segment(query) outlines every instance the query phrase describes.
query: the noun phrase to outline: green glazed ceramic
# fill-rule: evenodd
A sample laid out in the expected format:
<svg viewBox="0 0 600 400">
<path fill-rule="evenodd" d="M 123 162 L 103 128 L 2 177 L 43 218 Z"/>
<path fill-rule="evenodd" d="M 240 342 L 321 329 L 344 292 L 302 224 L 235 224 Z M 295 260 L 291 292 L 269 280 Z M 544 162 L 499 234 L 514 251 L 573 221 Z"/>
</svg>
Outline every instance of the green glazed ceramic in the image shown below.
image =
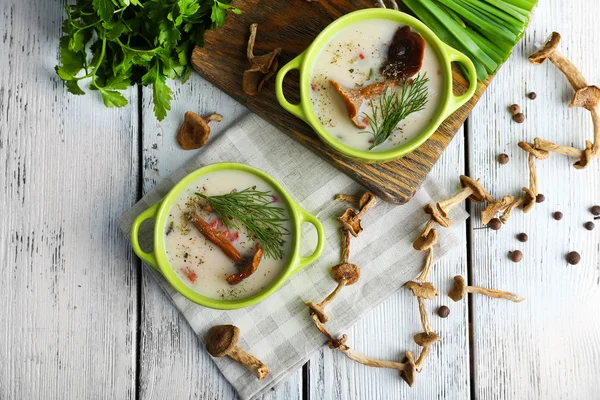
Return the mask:
<svg viewBox="0 0 600 400">
<path fill-rule="evenodd" d="M 391 161 L 399 158 L 418 148 L 432 135 L 445 119 L 469 100 L 473 95 L 477 86 L 476 69 L 468 57 L 444 43 L 426 26 L 414 17 L 396 10 L 373 8 L 356 11 L 346 15 L 336 20 L 323 30 L 305 51 L 280 69 L 276 79 L 276 96 L 281 106 L 289 112 L 309 124 L 325 143 L 338 152 L 357 160 L 370 163 Z M 373 151 L 359 150 L 346 146 L 333 137 L 319 121 L 313 110 L 310 97 L 310 79 L 313 67 L 321 50 L 332 38 L 339 31 L 355 23 L 369 19 L 385 19 L 394 21 L 402 25 L 408 25 L 422 36 L 426 42 L 437 54 L 440 64 L 440 71 L 444 78 L 441 94 L 442 98 L 434 117 L 428 126 L 414 139 L 387 151 Z M 283 93 L 283 82 L 285 75 L 292 70 L 299 70 L 300 78 L 300 104 L 292 104 L 287 101 Z M 452 76 L 451 65 L 452 61 L 463 64 L 468 72 L 469 88 L 463 95 L 454 96 L 452 89 Z"/>
<path fill-rule="evenodd" d="M 131 240 L 134 252 L 144 261 L 157 269 L 177 291 L 195 303 L 211 308 L 228 310 L 250 306 L 263 300 L 278 289 L 288 278 L 317 259 L 322 252 L 324 245 L 324 231 L 320 221 L 299 206 L 276 180 L 261 170 L 240 163 L 217 163 L 199 169 L 189 174 L 176 185 L 171 190 L 161 201 L 143 212 L 134 221 L 131 232 Z M 164 232 L 169 211 L 179 194 L 193 181 L 205 174 L 219 170 L 238 170 L 250 173 L 262 179 L 274 188 L 280 196 L 288 211 L 291 219 L 292 227 L 288 240 L 292 241 L 292 250 L 288 257 L 284 272 L 271 283 L 265 290 L 247 298 L 236 300 L 224 300 L 207 297 L 198 293 L 184 283 L 177 275 L 169 263 L 164 246 Z M 316 229 L 318 238 L 316 247 L 312 255 L 305 257 L 300 255 L 301 226 L 305 222 L 312 224 Z M 148 219 L 155 219 L 154 238 L 154 250 L 150 253 L 144 252 L 140 247 L 138 238 L 140 225 Z"/>
</svg>

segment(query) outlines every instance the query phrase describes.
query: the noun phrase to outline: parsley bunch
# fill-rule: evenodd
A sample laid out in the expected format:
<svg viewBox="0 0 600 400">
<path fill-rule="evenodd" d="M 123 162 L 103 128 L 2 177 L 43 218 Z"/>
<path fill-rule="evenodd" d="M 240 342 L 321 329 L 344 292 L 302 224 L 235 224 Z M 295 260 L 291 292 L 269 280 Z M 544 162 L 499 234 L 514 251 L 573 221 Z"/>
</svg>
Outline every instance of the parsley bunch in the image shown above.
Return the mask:
<svg viewBox="0 0 600 400">
<path fill-rule="evenodd" d="M 204 31 L 221 26 L 229 10 L 238 14 L 242 11 L 230 5 L 231 0 L 77 0 L 75 5 L 66 6 L 67 17 L 62 26 L 63 34 L 60 40 L 60 64 L 55 69 L 60 78 L 64 81 L 68 91 L 76 95 L 86 94 L 80 86 L 80 80 L 91 80 L 89 88 L 100 92 L 106 107 L 124 107 L 128 100 L 117 90 L 124 90 L 135 83 L 153 86 L 154 112 L 158 120 L 162 120 L 169 109 L 173 91 L 166 85 L 166 78 L 180 78 L 185 82 L 191 73 L 190 57 L 195 45 L 203 46 Z"/>
</svg>

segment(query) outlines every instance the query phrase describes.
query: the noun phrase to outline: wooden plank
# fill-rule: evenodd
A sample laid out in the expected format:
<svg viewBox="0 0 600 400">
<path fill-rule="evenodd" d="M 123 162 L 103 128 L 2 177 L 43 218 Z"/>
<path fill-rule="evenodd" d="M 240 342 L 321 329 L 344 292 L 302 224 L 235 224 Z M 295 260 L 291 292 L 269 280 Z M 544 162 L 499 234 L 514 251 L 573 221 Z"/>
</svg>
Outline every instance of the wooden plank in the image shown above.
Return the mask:
<svg viewBox="0 0 600 400">
<path fill-rule="evenodd" d="M 283 109 L 276 100 L 272 82 L 267 83 L 262 93 L 257 96 L 248 96 L 241 91 L 242 74 L 249 64 L 246 58 L 246 43 L 249 35 L 248 28 L 252 22 L 260 24 L 255 54 L 264 54 L 278 47 L 283 49 L 279 62 L 282 66 L 307 48 L 320 31 L 336 18 L 352 11 L 373 6 L 373 0 L 364 0 L 316 2 L 268 0 L 252 0 L 238 3 L 244 10 L 243 14 L 229 17 L 221 29 L 207 33 L 204 48 L 197 48 L 192 55 L 192 63 L 200 74 L 254 112 L 277 125 L 284 131 L 313 151 L 328 160 L 335 166 L 383 198 L 398 203 L 404 203 L 412 197 L 457 131 L 489 83 L 482 84 L 473 98 L 445 121 L 431 138 L 417 150 L 400 160 L 383 164 L 365 164 L 351 160 L 332 151 L 319 140 L 309 126 Z M 468 85 L 464 78 L 455 70 L 454 77 L 454 86 L 457 93 L 462 93 Z M 298 83 L 295 78 L 285 80 L 285 93 L 299 94 Z M 291 101 L 298 100 L 291 96 Z"/>
<path fill-rule="evenodd" d="M 467 302 L 454 303 L 445 295 L 451 283 L 448 278 L 457 274 L 467 275 L 466 246 L 454 251 L 444 260 L 434 265 L 431 275 L 431 280 L 437 288 L 440 294 L 435 300 L 427 302 L 433 330 L 442 336 L 442 342 L 436 345 L 412 389 L 394 371 L 371 368 L 352 362 L 338 352 L 325 348 L 309 361 L 309 386 L 311 399 L 402 399 L 406 398 L 423 399 L 467 399 L 469 395 L 469 372 L 467 318 Z M 400 290 L 394 296 L 373 310 L 357 323 L 348 331 L 349 345 L 370 356 L 386 359 L 393 359 L 400 356 L 407 350 L 417 350 L 411 337 L 420 332 L 420 322 L 416 300 L 408 290 Z M 431 174 L 450 194 L 457 189 L 456 174 L 464 170 L 464 139 L 462 130 L 450 144 Z M 444 320 L 434 314 L 440 305 L 448 305 L 452 311 L 450 317 Z"/>
<path fill-rule="evenodd" d="M 599 322 L 596 309 L 600 299 L 600 230 L 586 231 L 582 224 L 592 219 L 588 207 L 600 203 L 600 160 L 596 160 L 588 169 L 580 171 L 570 166 L 575 160 L 552 154 L 550 159 L 537 162 L 540 192 L 546 195 L 546 202 L 537 205 L 527 214 L 515 210 L 512 220 L 499 231 L 477 230 L 472 231 L 472 275 L 474 284 L 487 285 L 514 291 L 526 297 L 523 303 L 517 304 L 473 296 L 474 318 L 475 398 L 480 399 L 567 399 L 597 398 L 600 357 Z M 563 144 L 583 147 L 584 140 L 592 137 L 591 120 L 587 111 L 566 107 L 573 92 L 563 75 L 552 64 L 537 66 L 527 63 L 526 58 L 554 29 L 564 36 L 559 49 L 579 66 L 591 84 L 600 84 L 597 65 L 600 61 L 600 28 L 596 22 L 600 7 L 597 1 L 584 1 L 575 6 L 567 0 L 552 0 L 540 3 L 524 39 L 495 79 L 494 88 L 485 94 L 469 121 L 470 171 L 496 196 L 508 194 L 517 195 L 521 187 L 528 184 L 526 154 L 516 147 L 519 140 L 531 140 L 537 136 Z M 506 108 L 513 102 L 519 103 L 528 118 L 522 125 L 511 122 Z M 572 267 L 565 262 L 565 254 L 574 249 L 583 256 L 580 264 Z M 523 250 L 524 260 L 516 265 L 507 259 L 507 252 L 515 249 Z M 500 166 L 494 159 L 502 151 L 512 157 L 508 165 Z M 514 238 L 520 231 L 529 234 L 528 243 L 520 243 Z M 550 215 L 557 210 L 564 212 L 564 219 L 556 222 Z M 538 94 L 534 102 L 524 96 L 532 90 Z M 474 217 L 474 226 L 480 225 L 480 217 Z M 472 207 L 473 214 L 479 212 L 480 207 Z"/>
<path fill-rule="evenodd" d="M 68 93 L 54 72 L 54 66 L 58 61 L 60 26 L 65 13 L 62 2 L 8 0 L 0 3 L 0 132 L 0 209 L 4 212 L 0 227 L 0 288 L 0 399 L 135 399 L 137 304 L 136 290 L 137 270 L 130 247 L 115 225 L 118 217 L 135 202 L 138 158 L 136 91 L 124 93 L 135 106 L 117 110 L 105 108 L 97 92 L 79 97 Z"/>
<path fill-rule="evenodd" d="M 188 399 L 229 400 L 237 397 L 234 390 L 221 374 L 210 357 L 205 351 L 201 342 L 150 274 L 143 271 L 142 298 L 143 311 L 140 329 L 141 342 L 139 394 L 141 399 Z M 224 116 L 223 123 L 211 127 L 211 139 L 222 133 L 238 119 L 248 112 L 244 107 L 195 74 L 186 84 L 171 82 L 171 86 L 174 90 L 174 99 L 170 113 L 161 123 L 157 122 L 153 114 L 151 100 L 152 94 L 150 89 L 144 89 L 143 96 L 143 189 L 145 193 L 174 170 L 184 165 L 189 159 L 198 155 L 199 151 L 182 151 L 175 141 L 176 132 L 186 111 L 193 111 L 202 115 L 217 112 Z M 302 372 L 300 371 L 263 398 L 270 399 L 292 400 L 301 398 L 302 388 Z"/>
</svg>

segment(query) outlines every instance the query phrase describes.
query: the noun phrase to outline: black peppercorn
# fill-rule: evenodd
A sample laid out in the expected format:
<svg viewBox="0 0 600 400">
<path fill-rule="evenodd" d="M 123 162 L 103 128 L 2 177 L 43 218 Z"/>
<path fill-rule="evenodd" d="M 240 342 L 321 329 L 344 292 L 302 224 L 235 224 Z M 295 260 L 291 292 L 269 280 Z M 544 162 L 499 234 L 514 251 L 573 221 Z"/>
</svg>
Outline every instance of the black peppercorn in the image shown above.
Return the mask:
<svg viewBox="0 0 600 400">
<path fill-rule="evenodd" d="M 521 242 L 527 242 L 528 240 L 528 235 L 525 233 L 520 233 L 517 235 L 517 239 Z"/>
<path fill-rule="evenodd" d="M 536 197 L 536 201 L 537 203 L 541 203 L 545 201 L 545 196 L 542 194 L 538 194 Z"/>
<path fill-rule="evenodd" d="M 497 218 L 494 218 L 489 221 L 488 225 L 492 230 L 496 230 L 495 231 L 500 229 L 502 225 L 501 221 Z"/>
<path fill-rule="evenodd" d="M 536 99 L 537 95 L 535 92 L 531 92 L 527 95 L 529 99 L 534 100 Z"/>
<path fill-rule="evenodd" d="M 446 318 L 449 316 L 450 312 L 450 310 L 447 306 L 443 305 L 444 306 L 440 306 L 437 311 L 438 315 L 442 318 Z"/>
<path fill-rule="evenodd" d="M 521 109 L 519 105 L 515 104 L 512 104 L 509 108 L 509 112 L 513 115 L 520 113 Z"/>
<path fill-rule="evenodd" d="M 593 222 L 589 221 L 584 224 L 585 229 L 587 229 L 589 231 L 593 230 L 595 228 L 595 224 Z"/>
<path fill-rule="evenodd" d="M 557 220 L 557 221 L 562 219 L 563 217 L 563 213 L 559 211 L 557 211 L 552 214 L 552 215 L 555 220 Z"/>
<path fill-rule="evenodd" d="M 516 263 L 520 262 L 521 261 L 523 257 L 523 253 L 519 250 L 514 250 L 516 251 L 509 252 L 509 256 L 510 260 Z"/>
<path fill-rule="evenodd" d="M 503 165 L 507 164 L 509 161 L 509 156 L 507 154 L 503 153 L 498 156 L 498 162 Z"/>
<path fill-rule="evenodd" d="M 573 252 L 568 253 L 567 258 L 567 262 L 572 265 L 575 265 L 579 263 L 581 259 L 581 257 L 579 253 L 575 251 L 571 251 Z"/>
<path fill-rule="evenodd" d="M 518 113 L 514 115 L 513 116 L 513 120 L 518 123 L 523 123 L 525 120 L 525 115 L 522 113 Z"/>
<path fill-rule="evenodd" d="M 595 216 L 600 216 L 600 205 L 596 205 L 592 207 L 591 208 L 591 213 Z"/>
</svg>

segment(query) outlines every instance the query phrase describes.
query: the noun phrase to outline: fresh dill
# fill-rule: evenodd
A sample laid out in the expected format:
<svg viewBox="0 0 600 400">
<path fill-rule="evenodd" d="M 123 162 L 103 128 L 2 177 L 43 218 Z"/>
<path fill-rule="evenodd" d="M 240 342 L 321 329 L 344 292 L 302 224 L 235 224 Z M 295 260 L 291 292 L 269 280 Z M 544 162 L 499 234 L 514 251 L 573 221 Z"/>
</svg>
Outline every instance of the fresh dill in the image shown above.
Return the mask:
<svg viewBox="0 0 600 400">
<path fill-rule="evenodd" d="M 286 221 L 284 208 L 274 205 L 274 197 L 271 193 L 248 188 L 241 191 L 235 191 L 221 195 L 210 196 L 200 193 L 195 194 L 204 199 L 226 228 L 239 230 L 241 225 L 245 227 L 248 234 L 261 243 L 266 258 L 279 259 L 283 258 L 283 246 L 285 241 L 282 237 L 290 232 L 282 225 Z"/>
<path fill-rule="evenodd" d="M 429 81 L 425 74 L 420 74 L 411 81 L 407 80 L 401 83 L 400 91 L 391 91 L 387 86 L 384 92 L 377 101 L 371 100 L 372 111 L 372 116 L 362 113 L 368 122 L 371 130 L 365 132 L 373 135 L 373 142 L 369 149 L 370 150 L 386 141 L 401 122 L 411 114 L 423 110 L 428 100 L 427 98 L 428 92 L 427 84 Z"/>
</svg>

